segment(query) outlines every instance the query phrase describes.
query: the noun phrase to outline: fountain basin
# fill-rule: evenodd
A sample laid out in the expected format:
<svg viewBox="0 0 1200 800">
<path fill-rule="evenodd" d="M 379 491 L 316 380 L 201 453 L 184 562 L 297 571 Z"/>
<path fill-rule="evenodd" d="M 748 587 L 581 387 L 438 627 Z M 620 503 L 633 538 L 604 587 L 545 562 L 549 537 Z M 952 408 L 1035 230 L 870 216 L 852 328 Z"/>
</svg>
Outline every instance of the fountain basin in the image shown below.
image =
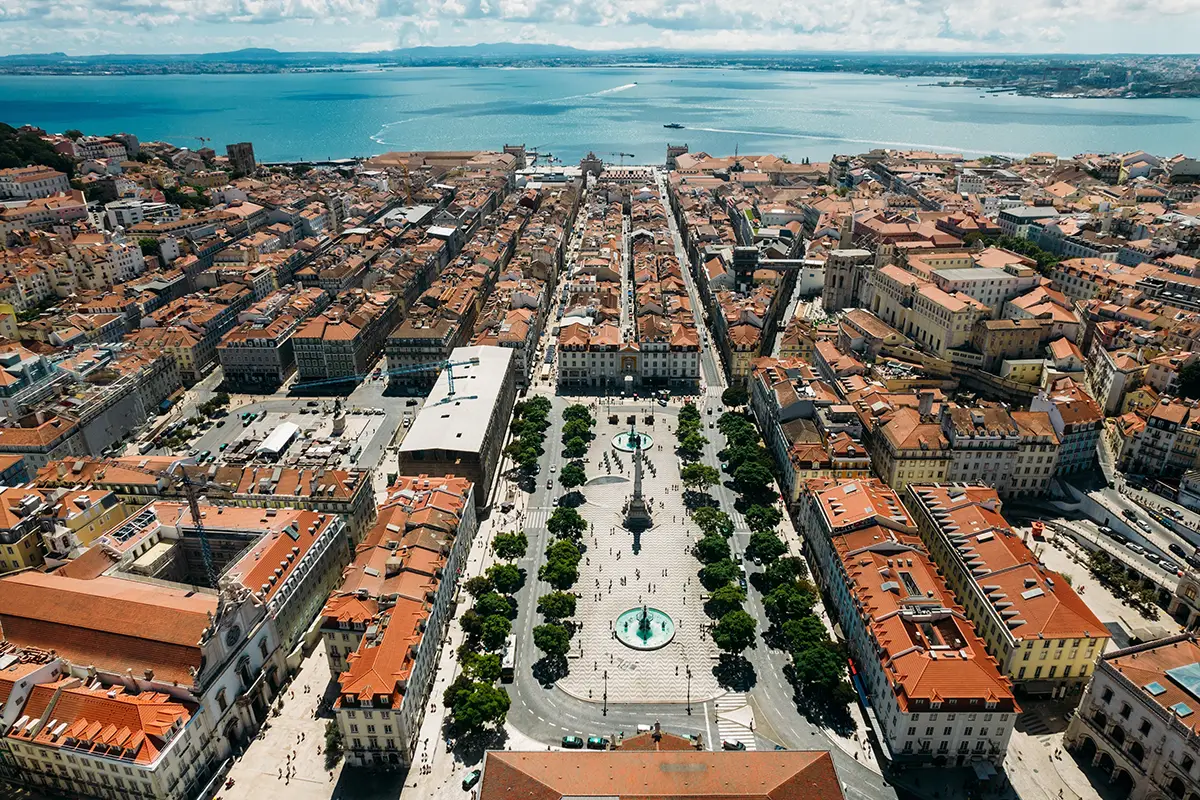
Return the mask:
<svg viewBox="0 0 1200 800">
<path fill-rule="evenodd" d="M 623 644 L 633 649 L 645 651 L 660 649 L 672 641 L 675 634 L 675 624 L 672 618 L 664 612 L 654 608 L 635 607 L 620 614 L 617 618 L 614 629 L 618 640 Z M 642 626 L 643 612 L 647 618 L 648 626 Z"/>
<path fill-rule="evenodd" d="M 649 435 L 645 433 L 639 432 L 632 434 L 628 431 L 623 431 L 614 436 L 612 442 L 614 448 L 623 452 L 634 452 L 634 448 L 632 438 L 635 435 L 640 438 L 641 448 L 644 451 L 648 451 L 652 448 L 653 442 L 653 438 Z"/>
</svg>

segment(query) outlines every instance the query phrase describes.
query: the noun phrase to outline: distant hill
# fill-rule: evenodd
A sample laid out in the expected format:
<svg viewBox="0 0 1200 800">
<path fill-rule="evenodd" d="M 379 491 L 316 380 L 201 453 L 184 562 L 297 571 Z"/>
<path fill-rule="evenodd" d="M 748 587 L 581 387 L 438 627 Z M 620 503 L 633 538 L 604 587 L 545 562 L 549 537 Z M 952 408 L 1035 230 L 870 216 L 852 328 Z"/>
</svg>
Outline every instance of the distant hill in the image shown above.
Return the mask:
<svg viewBox="0 0 1200 800">
<path fill-rule="evenodd" d="M 321 63 L 326 64 L 349 63 L 371 63 L 383 60 L 411 60 L 544 58 L 558 56 L 576 57 L 589 55 L 590 51 L 560 45 L 509 43 L 500 42 L 460 46 L 423 46 L 364 53 L 352 53 L 313 51 L 280 51 L 270 48 L 248 48 L 224 52 L 184 54 L 100 54 L 71 56 L 62 52 L 0 56 L 0 66 L 75 65 L 169 63 L 217 63 L 240 64 L 256 63 L 271 64 Z"/>
</svg>

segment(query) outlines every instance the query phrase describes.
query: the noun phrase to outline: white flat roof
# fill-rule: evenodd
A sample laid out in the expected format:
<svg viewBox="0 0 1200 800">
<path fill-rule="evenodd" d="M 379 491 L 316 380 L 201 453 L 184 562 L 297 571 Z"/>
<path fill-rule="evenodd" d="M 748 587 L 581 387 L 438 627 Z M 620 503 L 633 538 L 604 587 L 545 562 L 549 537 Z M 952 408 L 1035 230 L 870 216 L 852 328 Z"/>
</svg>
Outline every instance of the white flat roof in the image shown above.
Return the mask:
<svg viewBox="0 0 1200 800">
<path fill-rule="evenodd" d="M 450 395 L 447 368 L 441 371 L 423 407 L 414 420 L 400 447 L 400 453 L 429 450 L 445 450 L 469 452 L 479 452 L 494 408 L 500 397 L 506 381 L 512 380 L 510 366 L 514 351 L 510 348 L 487 346 L 458 347 L 449 355 L 449 361 L 455 363 L 475 360 L 479 362 L 453 367 L 455 393 Z"/>
<path fill-rule="evenodd" d="M 289 422 L 283 422 L 277 426 L 259 446 L 256 452 L 279 454 L 299 432 L 300 428 L 296 424 Z"/>
</svg>

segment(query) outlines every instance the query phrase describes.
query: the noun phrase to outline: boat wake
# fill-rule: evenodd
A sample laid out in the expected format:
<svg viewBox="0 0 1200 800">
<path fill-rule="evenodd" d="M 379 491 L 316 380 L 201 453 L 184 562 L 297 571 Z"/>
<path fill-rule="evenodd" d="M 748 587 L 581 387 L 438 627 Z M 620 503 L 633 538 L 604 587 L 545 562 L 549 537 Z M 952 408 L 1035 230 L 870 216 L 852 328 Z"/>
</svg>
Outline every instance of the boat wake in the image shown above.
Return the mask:
<svg viewBox="0 0 1200 800">
<path fill-rule="evenodd" d="M 910 148 L 946 152 L 957 152 L 1007 156 L 1017 158 L 1023 158 L 1028 154 L 990 150 L 979 150 L 972 148 L 946 144 L 936 144 L 846 137 L 834 135 L 826 135 L 718 128 L 693 126 L 688 126 L 689 130 L 741 135 L 820 141 L 835 141 L 860 144 L 880 145 L 887 147 Z"/>
</svg>

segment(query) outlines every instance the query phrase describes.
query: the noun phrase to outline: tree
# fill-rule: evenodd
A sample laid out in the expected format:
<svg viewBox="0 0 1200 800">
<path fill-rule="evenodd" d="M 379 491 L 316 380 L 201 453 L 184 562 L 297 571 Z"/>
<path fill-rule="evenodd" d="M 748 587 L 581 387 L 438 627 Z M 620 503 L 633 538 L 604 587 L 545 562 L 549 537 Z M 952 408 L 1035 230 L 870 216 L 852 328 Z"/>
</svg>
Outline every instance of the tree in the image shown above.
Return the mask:
<svg viewBox="0 0 1200 800">
<path fill-rule="evenodd" d="M 731 552 L 728 542 L 723 536 L 715 533 L 707 534 L 698 541 L 695 546 L 695 555 L 702 563 L 709 564 L 730 558 Z"/>
<path fill-rule="evenodd" d="M 688 489 L 700 492 L 706 491 L 720 480 L 720 473 L 716 468 L 709 465 L 697 463 L 692 463 L 684 466 L 680 473 L 682 482 Z"/>
<path fill-rule="evenodd" d="M 528 546 L 527 536 L 522 530 L 512 533 L 505 533 L 497 534 L 493 540 L 493 550 L 499 558 L 510 560 L 520 558 L 526 554 Z"/>
<path fill-rule="evenodd" d="M 506 691 L 491 684 L 482 682 L 467 681 L 458 687 L 454 684 L 446 691 L 443 701 L 454 717 L 454 728 L 460 734 L 479 732 L 486 726 L 502 724 L 510 707 L 511 701 Z"/>
<path fill-rule="evenodd" d="M 84 136 L 83 132 L 77 129 L 68 129 L 64 132 L 64 136 L 65 136 L 73 141 L 76 141 Z"/>
<path fill-rule="evenodd" d="M 557 589 L 564 590 L 572 587 L 578 578 L 578 570 L 576 564 L 560 560 L 556 561 L 548 561 L 539 568 L 539 578 Z"/>
<path fill-rule="evenodd" d="M 568 631 L 563 625 L 555 623 L 547 623 L 534 627 L 533 632 L 534 645 L 549 656 L 565 656 L 570 648 L 570 635 Z"/>
<path fill-rule="evenodd" d="M 473 640 L 479 637 L 482 632 L 482 624 L 484 618 L 472 609 L 467 609 L 462 615 L 460 619 L 460 623 L 466 637 Z"/>
<path fill-rule="evenodd" d="M 787 552 L 787 546 L 775 533 L 758 531 L 751 534 L 747 549 L 747 556 L 769 564 Z"/>
<path fill-rule="evenodd" d="M 485 575 L 477 575 L 467 580 L 464 584 L 466 591 L 474 597 L 478 597 L 482 595 L 493 591 L 494 587 L 491 581 Z"/>
<path fill-rule="evenodd" d="M 524 581 L 519 568 L 514 565 L 505 563 L 506 564 L 494 564 L 486 570 L 486 574 L 497 591 L 504 594 L 511 594 L 519 590 Z"/>
<path fill-rule="evenodd" d="M 568 422 L 573 421 L 580 421 L 586 424 L 590 428 L 595 425 L 595 420 L 586 406 L 582 404 L 573 404 L 566 407 L 563 412 L 563 419 Z"/>
<path fill-rule="evenodd" d="M 515 617 L 515 602 L 511 597 L 494 592 L 483 595 L 476 599 L 473 608 L 476 613 L 484 617 L 495 615 L 501 615 L 510 619 Z"/>
<path fill-rule="evenodd" d="M 828 646 L 816 646 L 797 653 L 793 660 L 794 673 L 798 682 L 804 687 L 820 689 L 831 689 L 844 681 L 847 668 L 845 660 L 841 655 Z"/>
<path fill-rule="evenodd" d="M 719 453 L 720 458 L 724 461 L 730 474 L 735 474 L 738 469 L 748 464 L 760 465 L 769 472 L 770 468 L 770 457 L 765 448 L 756 443 L 736 443 L 728 446 Z"/>
<path fill-rule="evenodd" d="M 733 611 L 741 609 L 746 598 L 745 591 L 735 584 L 727 584 L 714 590 L 707 601 L 705 611 L 718 620 Z"/>
<path fill-rule="evenodd" d="M 751 531 L 772 531 L 782 522 L 782 513 L 773 505 L 756 505 L 749 506 L 744 516 Z"/>
<path fill-rule="evenodd" d="M 160 252 L 159 241 L 152 237 L 143 237 L 138 239 L 138 245 L 141 251 L 144 256 L 158 256 Z"/>
<path fill-rule="evenodd" d="M 583 463 L 579 461 L 572 461 L 565 465 L 560 472 L 559 479 L 560 484 L 567 490 L 573 490 L 585 484 L 587 479 Z"/>
<path fill-rule="evenodd" d="M 562 441 L 566 441 L 572 438 L 581 438 L 589 442 L 593 437 L 590 426 L 584 421 L 575 419 L 565 423 L 562 430 Z"/>
<path fill-rule="evenodd" d="M 808 585 L 806 580 L 808 573 L 807 568 L 802 560 L 797 557 L 785 557 L 768 564 L 765 570 L 760 575 L 760 580 L 762 591 L 767 592 L 780 585 L 797 581 L 803 581 L 804 585 Z"/>
<path fill-rule="evenodd" d="M 732 653 L 739 653 L 748 648 L 754 648 L 756 644 L 756 622 L 748 613 L 742 610 L 734 610 L 722 616 L 712 631 L 712 637 L 715 644 L 722 650 Z"/>
<path fill-rule="evenodd" d="M 548 619 L 561 620 L 574 616 L 576 609 L 576 598 L 574 594 L 567 592 L 556 591 L 544 595 L 539 598 L 538 610 Z"/>
<path fill-rule="evenodd" d="M 501 658 L 498 654 L 490 653 L 477 653 L 473 652 L 462 663 L 463 673 L 469 676 L 472 680 L 487 683 L 493 683 L 498 680 L 501 674 Z"/>
<path fill-rule="evenodd" d="M 689 401 L 683 404 L 678 413 L 678 419 L 680 423 L 689 422 L 698 423 L 700 419 L 700 413 L 695 404 Z"/>
<path fill-rule="evenodd" d="M 547 528 L 550 533 L 558 538 L 579 539 L 587 529 L 588 525 L 585 519 L 573 508 L 560 506 L 553 513 L 547 521 Z"/>
<path fill-rule="evenodd" d="M 485 617 L 482 624 L 481 639 L 483 647 L 489 650 L 496 650 L 504 645 L 511 631 L 511 622 L 507 616 L 497 614 Z"/>
<path fill-rule="evenodd" d="M 586 456 L 588 446 L 586 440 L 577 436 L 566 440 L 564 443 L 564 453 L 566 457 L 576 459 Z"/>
<path fill-rule="evenodd" d="M 580 549 L 570 540 L 566 539 L 560 539 L 549 545 L 546 551 L 546 557 L 547 561 L 562 561 L 576 566 L 581 559 Z"/>
<path fill-rule="evenodd" d="M 817 646 L 823 646 L 829 642 L 829 636 L 823 624 L 817 617 L 810 614 L 796 619 L 789 619 L 782 623 L 781 630 L 789 651 L 795 654 Z"/>
<path fill-rule="evenodd" d="M 734 475 L 733 488 L 748 501 L 774 499 L 773 482 L 773 476 L 770 470 L 761 463 L 753 462 L 747 462 L 738 467 Z"/>
<path fill-rule="evenodd" d="M 741 406 L 746 404 L 748 397 L 746 389 L 740 386 L 731 386 L 722 393 L 722 401 L 724 405 L 731 407 Z"/>
<path fill-rule="evenodd" d="M 734 528 L 731 518 L 724 512 L 712 506 L 703 506 L 695 511 L 692 515 L 693 520 L 701 530 L 706 534 L 716 533 L 726 538 L 732 536 Z"/>
<path fill-rule="evenodd" d="M 749 444 L 757 440 L 757 432 L 753 424 L 745 415 L 735 412 L 725 412 L 718 419 L 716 425 L 718 430 L 729 439 L 736 439 L 747 440 Z"/>
<path fill-rule="evenodd" d="M 680 458 L 687 462 L 697 462 L 703 454 L 704 447 L 708 444 L 709 440 L 701 434 L 695 432 L 691 432 L 680 439 L 677 449 Z"/>
<path fill-rule="evenodd" d="M 781 624 L 786 620 L 797 619 L 811 613 L 816 601 L 815 595 L 802 590 L 795 584 L 783 584 L 778 586 L 763 597 L 763 604 L 768 617 L 777 624 Z"/>
<path fill-rule="evenodd" d="M 699 575 L 702 585 L 708 590 L 713 591 L 721 586 L 734 582 L 739 574 L 738 567 L 729 559 L 723 559 L 707 565 L 701 569 Z"/>
</svg>

